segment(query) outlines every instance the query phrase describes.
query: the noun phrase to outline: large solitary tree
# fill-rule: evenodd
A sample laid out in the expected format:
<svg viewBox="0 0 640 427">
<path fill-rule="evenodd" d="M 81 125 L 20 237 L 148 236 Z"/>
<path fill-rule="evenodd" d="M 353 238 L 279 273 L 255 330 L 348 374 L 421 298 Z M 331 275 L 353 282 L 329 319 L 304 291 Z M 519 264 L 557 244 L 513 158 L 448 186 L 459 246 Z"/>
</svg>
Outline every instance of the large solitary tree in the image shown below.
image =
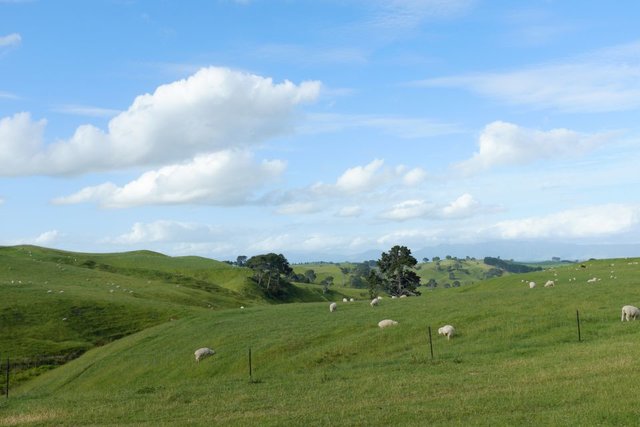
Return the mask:
<svg viewBox="0 0 640 427">
<path fill-rule="evenodd" d="M 280 254 L 270 253 L 268 254 L 253 256 L 246 261 L 245 266 L 249 268 L 253 271 L 253 279 L 261 289 L 263 289 L 268 295 L 277 296 L 283 288 L 284 282 L 281 276 L 289 276 L 293 271 L 284 255 Z"/>
<path fill-rule="evenodd" d="M 383 275 L 385 288 L 388 293 L 395 296 L 421 294 L 416 289 L 420 284 L 420 278 L 413 270 L 418 261 L 411 255 L 411 251 L 407 247 L 396 245 L 387 252 L 383 253 L 377 263 L 381 273 Z"/>
</svg>

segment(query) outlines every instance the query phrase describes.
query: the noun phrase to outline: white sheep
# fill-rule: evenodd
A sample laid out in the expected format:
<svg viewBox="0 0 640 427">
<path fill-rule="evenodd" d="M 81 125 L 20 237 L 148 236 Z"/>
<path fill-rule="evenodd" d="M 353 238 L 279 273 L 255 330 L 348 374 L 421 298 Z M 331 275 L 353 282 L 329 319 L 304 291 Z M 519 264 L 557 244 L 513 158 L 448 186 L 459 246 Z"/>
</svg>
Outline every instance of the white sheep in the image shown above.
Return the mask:
<svg viewBox="0 0 640 427">
<path fill-rule="evenodd" d="M 378 305 L 380 301 L 381 300 L 377 297 L 373 299 L 370 303 L 371 306 L 373 307 Z"/>
<path fill-rule="evenodd" d="M 589 279 L 588 278 L 587 283 L 594 283 L 598 281 L 599 280 L 595 277 Z"/>
<path fill-rule="evenodd" d="M 379 328 L 383 329 L 384 328 L 398 325 L 398 322 L 390 319 L 384 319 L 378 323 Z"/>
<path fill-rule="evenodd" d="M 450 325 L 446 325 L 438 329 L 438 334 L 447 336 L 448 341 L 454 334 L 455 336 L 455 328 Z"/>
<path fill-rule="evenodd" d="M 532 281 L 530 282 L 529 283 L 529 288 L 532 289 L 536 287 L 536 282 Z"/>
<path fill-rule="evenodd" d="M 640 318 L 640 309 L 637 307 L 629 305 L 626 305 L 622 307 L 622 312 L 621 321 L 625 321 L 626 320 L 628 321 L 632 319 L 634 320 L 638 318 Z"/>
<path fill-rule="evenodd" d="M 331 303 L 329 307 L 331 313 L 332 312 L 333 312 L 337 310 L 337 305 L 334 301 L 333 303 Z"/>
<path fill-rule="evenodd" d="M 354 298 L 350 298 L 349 301 L 350 302 L 354 302 Z"/>
<path fill-rule="evenodd" d="M 544 287 L 546 288 L 553 287 L 555 286 L 555 282 L 553 280 L 549 280 L 545 283 Z"/>
<path fill-rule="evenodd" d="M 201 348 L 195 351 L 194 353 L 196 362 L 198 362 L 202 359 L 211 355 L 215 354 L 215 351 L 209 348 L 204 347 L 206 348 Z"/>
<path fill-rule="evenodd" d="M 343 301 L 344 302 L 348 302 L 348 299 L 347 298 L 343 298 L 342 302 Z"/>
<path fill-rule="evenodd" d="M 404 294 L 399 297 L 401 298 L 406 298 L 407 296 L 408 295 Z"/>
</svg>

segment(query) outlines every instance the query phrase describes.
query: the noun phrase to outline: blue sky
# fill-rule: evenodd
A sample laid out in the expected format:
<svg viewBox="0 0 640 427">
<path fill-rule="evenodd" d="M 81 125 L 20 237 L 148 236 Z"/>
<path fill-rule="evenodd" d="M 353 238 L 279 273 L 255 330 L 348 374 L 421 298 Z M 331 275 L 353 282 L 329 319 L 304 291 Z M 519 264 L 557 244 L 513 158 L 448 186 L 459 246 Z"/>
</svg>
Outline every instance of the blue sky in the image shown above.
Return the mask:
<svg viewBox="0 0 640 427">
<path fill-rule="evenodd" d="M 222 260 L 268 252 L 282 253 L 294 260 L 341 259 L 402 244 L 416 251 L 441 245 L 519 242 L 554 245 L 640 244 L 640 29 L 637 24 L 640 8 L 637 1 L 337 0 L 152 1 L 118 0 L 82 1 L 0 0 L 0 245 L 27 243 L 70 250 L 98 252 L 150 249 L 173 255 L 201 255 Z"/>
</svg>

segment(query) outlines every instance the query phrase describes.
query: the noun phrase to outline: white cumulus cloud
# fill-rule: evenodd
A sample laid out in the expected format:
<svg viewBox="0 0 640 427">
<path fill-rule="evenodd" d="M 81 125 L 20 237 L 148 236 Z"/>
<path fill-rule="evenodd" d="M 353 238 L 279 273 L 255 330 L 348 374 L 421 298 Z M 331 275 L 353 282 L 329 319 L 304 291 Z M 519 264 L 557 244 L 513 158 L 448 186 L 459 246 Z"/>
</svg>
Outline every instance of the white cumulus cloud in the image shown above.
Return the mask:
<svg viewBox="0 0 640 427">
<path fill-rule="evenodd" d="M 255 162 L 251 153 L 244 151 L 225 150 L 220 152 L 196 156 L 191 162 L 166 166 L 159 169 L 146 172 L 136 179 L 120 187 L 112 183 L 105 183 L 97 186 L 87 187 L 72 195 L 58 198 L 52 201 L 56 204 L 71 204 L 87 202 L 95 202 L 105 207 L 119 208 L 150 204 L 154 205 L 194 203 L 217 205 L 236 205 L 250 203 L 256 192 L 267 183 L 281 174 L 285 167 L 284 162 L 278 160 Z"/>
<path fill-rule="evenodd" d="M 394 205 L 391 209 L 381 215 L 382 218 L 397 221 L 401 221 L 418 218 L 426 216 L 433 211 L 434 207 L 430 204 L 423 200 L 408 200 Z"/>
<path fill-rule="evenodd" d="M 81 125 L 68 140 L 61 139 L 46 145 L 42 136 L 45 120 L 32 121 L 28 113 L 20 113 L 0 121 L 0 153 L 14 153 L 25 161 L 17 161 L 13 155 L 0 156 L 0 175 L 57 174 L 74 174 L 100 170 L 109 170 L 134 166 L 166 164 L 188 159 L 196 155 L 235 148 L 247 148 L 263 142 L 271 137 L 292 131 L 296 105 L 315 100 L 319 93 L 321 83 L 312 81 L 296 85 L 288 81 L 276 84 L 269 78 L 223 68 L 209 67 L 200 70 L 188 78 L 160 86 L 152 93 L 138 96 L 129 108 L 111 119 L 106 130 L 90 125 Z"/>
<path fill-rule="evenodd" d="M 474 199 L 472 195 L 465 193 L 459 197 L 447 206 L 442 209 L 442 216 L 445 218 L 456 218 L 467 217 L 473 215 L 480 206 L 479 202 Z"/>
<path fill-rule="evenodd" d="M 336 188 L 342 191 L 349 193 L 365 191 L 372 188 L 383 179 L 379 172 L 384 164 L 383 160 L 377 159 L 364 166 L 359 166 L 348 169 L 339 177 L 336 183 Z"/>
<path fill-rule="evenodd" d="M 496 166 L 529 164 L 538 160 L 564 156 L 572 157 L 581 155 L 593 149 L 609 137 L 605 134 L 588 135 L 566 129 L 553 129 L 549 131 L 543 131 L 525 128 L 514 124 L 501 121 L 497 121 L 486 125 L 478 140 L 479 150 L 469 159 L 459 163 L 455 166 L 464 173 L 474 173 L 486 170 Z"/>
</svg>

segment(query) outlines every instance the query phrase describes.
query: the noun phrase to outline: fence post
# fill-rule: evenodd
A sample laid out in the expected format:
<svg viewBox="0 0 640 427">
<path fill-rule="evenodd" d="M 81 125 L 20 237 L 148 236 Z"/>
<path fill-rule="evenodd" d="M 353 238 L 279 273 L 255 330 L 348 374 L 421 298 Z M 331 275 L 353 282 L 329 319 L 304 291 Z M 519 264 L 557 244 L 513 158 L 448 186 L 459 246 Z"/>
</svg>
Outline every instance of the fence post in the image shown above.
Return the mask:
<svg viewBox="0 0 640 427">
<path fill-rule="evenodd" d="M 431 359 L 432 361 L 434 358 L 433 352 L 432 337 L 431 328 L 432 327 L 428 326 L 428 333 L 430 349 Z"/>
<path fill-rule="evenodd" d="M 9 397 L 9 390 L 10 370 L 10 364 L 9 359 L 7 356 L 6 369 L 6 399 L 10 398 Z"/>
<path fill-rule="evenodd" d="M 580 311 L 576 310 L 577 327 L 578 335 L 578 341 L 581 342 L 581 338 L 580 321 L 579 312 Z"/>
</svg>

